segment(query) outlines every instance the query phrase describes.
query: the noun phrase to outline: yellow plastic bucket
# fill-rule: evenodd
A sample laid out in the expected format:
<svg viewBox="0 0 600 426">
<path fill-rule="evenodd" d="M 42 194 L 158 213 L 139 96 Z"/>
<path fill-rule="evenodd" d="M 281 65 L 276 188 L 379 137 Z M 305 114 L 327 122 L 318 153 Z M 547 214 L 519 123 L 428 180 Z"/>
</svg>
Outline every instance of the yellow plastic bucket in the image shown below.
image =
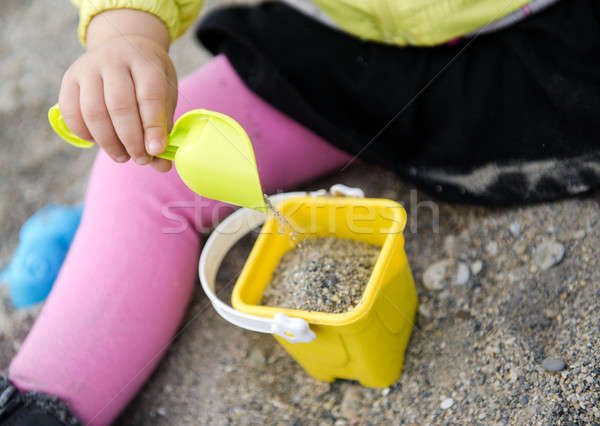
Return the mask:
<svg viewBox="0 0 600 426">
<path fill-rule="evenodd" d="M 279 333 L 274 335 L 279 342 L 312 377 L 329 382 L 338 378 L 358 380 L 364 386 L 379 388 L 388 386 L 395 382 L 401 374 L 405 350 L 411 334 L 418 302 L 413 279 L 404 249 L 403 229 L 406 223 L 406 213 L 402 206 L 392 200 L 378 199 L 301 196 L 286 199 L 277 207 L 299 232 L 300 239 L 312 236 L 347 238 L 380 246 L 381 251 L 360 303 L 349 312 L 335 314 L 290 309 L 260 305 L 262 294 L 269 283 L 273 272 L 285 252 L 293 248 L 294 244 L 290 238 L 279 231 L 280 226 L 272 215 L 267 219 L 238 279 L 232 294 L 232 305 L 237 311 L 253 317 L 272 318 L 278 316 L 306 320 L 315 336 L 313 341 L 292 344 L 293 332 Z"/>
</svg>

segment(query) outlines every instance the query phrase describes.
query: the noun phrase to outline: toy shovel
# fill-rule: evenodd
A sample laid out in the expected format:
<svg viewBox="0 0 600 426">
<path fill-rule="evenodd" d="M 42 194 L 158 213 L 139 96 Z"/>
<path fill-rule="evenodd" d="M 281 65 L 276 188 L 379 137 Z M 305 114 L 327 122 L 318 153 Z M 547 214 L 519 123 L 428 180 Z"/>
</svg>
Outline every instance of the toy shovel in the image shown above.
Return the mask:
<svg viewBox="0 0 600 426">
<path fill-rule="evenodd" d="M 241 126 L 232 118 L 220 113 L 202 109 L 196 109 L 188 112 L 177 119 L 168 137 L 168 144 L 164 152 L 156 157 L 172 160 L 179 175 L 185 184 L 192 190 L 202 196 L 232 204 L 266 212 L 267 210 L 259 178 L 253 149 L 249 137 Z M 91 148 L 94 143 L 81 139 L 69 130 L 60 113 L 58 105 L 54 105 L 48 112 L 49 121 L 55 132 L 66 141 L 79 148 Z"/>
</svg>

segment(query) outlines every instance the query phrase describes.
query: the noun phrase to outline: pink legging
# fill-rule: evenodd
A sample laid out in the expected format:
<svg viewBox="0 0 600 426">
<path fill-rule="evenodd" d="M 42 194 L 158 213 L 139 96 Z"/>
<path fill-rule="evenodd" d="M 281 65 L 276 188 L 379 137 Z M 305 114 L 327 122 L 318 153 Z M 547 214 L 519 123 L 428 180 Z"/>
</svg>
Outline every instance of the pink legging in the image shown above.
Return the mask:
<svg viewBox="0 0 600 426">
<path fill-rule="evenodd" d="M 174 170 L 162 175 L 148 167 L 115 164 L 101 151 L 93 168 L 81 224 L 64 265 L 43 310 L 9 369 L 9 378 L 22 390 L 35 390 L 58 396 L 83 422 L 91 424 L 109 424 L 132 398 L 156 366 L 178 326 L 190 297 L 195 280 L 201 244 L 200 230 L 209 228 L 229 210 L 224 205 L 198 196 L 184 185 Z M 288 188 L 336 169 L 348 160 L 348 155 L 333 147 L 307 129 L 276 110 L 247 89 L 224 56 L 219 56 L 181 82 L 176 117 L 189 109 L 206 108 L 230 115 L 244 127 L 253 143 L 263 189 L 267 192 Z"/>
</svg>

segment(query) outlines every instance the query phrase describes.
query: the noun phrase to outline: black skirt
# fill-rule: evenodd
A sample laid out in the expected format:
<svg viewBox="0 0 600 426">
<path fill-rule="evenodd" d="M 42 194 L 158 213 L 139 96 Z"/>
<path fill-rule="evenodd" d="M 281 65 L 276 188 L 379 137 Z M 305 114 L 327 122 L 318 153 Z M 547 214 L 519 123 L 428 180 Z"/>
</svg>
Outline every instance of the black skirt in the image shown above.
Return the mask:
<svg viewBox="0 0 600 426">
<path fill-rule="evenodd" d="M 405 179 L 438 198 L 449 201 L 499 205 L 549 200 L 592 190 L 600 185 L 600 2 L 596 0 L 565 0 L 504 30 L 461 41 L 457 44 L 432 47 L 399 47 L 365 41 L 326 26 L 281 3 L 266 3 L 220 9 L 207 16 L 197 29 L 198 39 L 213 53 L 224 53 L 248 87 L 268 102 L 340 148 L 395 171 Z"/>
</svg>

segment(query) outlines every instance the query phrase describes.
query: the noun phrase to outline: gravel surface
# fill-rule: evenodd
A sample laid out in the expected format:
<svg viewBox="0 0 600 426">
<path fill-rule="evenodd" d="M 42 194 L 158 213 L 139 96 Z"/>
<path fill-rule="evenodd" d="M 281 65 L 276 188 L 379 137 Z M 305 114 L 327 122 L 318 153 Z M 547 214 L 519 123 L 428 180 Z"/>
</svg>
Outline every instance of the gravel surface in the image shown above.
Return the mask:
<svg viewBox="0 0 600 426">
<path fill-rule="evenodd" d="M 512 209 L 485 209 L 436 203 L 405 185 L 392 174 L 371 166 L 357 165 L 338 175 L 303 187 L 316 190 L 338 182 L 364 188 L 368 196 L 391 198 L 404 204 L 407 209 L 406 251 L 413 270 L 421 306 L 400 380 L 387 390 L 366 389 L 352 382 L 320 383 L 310 378 L 270 336 L 243 331 L 218 318 L 198 287 L 180 332 L 153 377 L 119 420 L 120 425 L 256 424 L 488 424 L 600 424 L 600 267 L 599 195 Z M 47 109 L 55 101 L 62 72 L 81 51 L 75 39 L 76 11 L 66 2 L 3 0 L 0 18 L 0 138 L 3 150 L 0 159 L 0 267 L 6 265 L 16 244 L 18 228 L 28 216 L 49 202 L 72 203 L 81 202 L 94 151 L 75 150 L 52 135 L 45 117 Z M 5 288 L 0 288 L 0 369 L 5 370 L 40 308 L 14 312 L 8 303 Z M 207 55 L 193 45 L 190 34 L 172 48 L 181 76 L 206 60 Z M 225 301 L 251 243 L 247 241 L 229 255 L 220 275 L 220 290 Z M 433 264 L 446 259 L 449 272 L 439 290 L 424 286 L 423 273 Z M 548 359 L 560 360 L 560 371 L 548 371 Z M 464 285 L 464 269 L 457 264 L 467 265 L 470 273 Z M 460 268 L 462 280 L 454 282 Z"/>
<path fill-rule="evenodd" d="M 301 241 L 301 245 L 285 253 L 274 271 L 270 282 L 263 294 L 261 304 L 279 307 L 331 313 L 342 313 L 351 310 L 359 303 L 380 251 L 380 247 L 357 241 L 330 237 L 328 238 L 308 238 Z"/>
</svg>

